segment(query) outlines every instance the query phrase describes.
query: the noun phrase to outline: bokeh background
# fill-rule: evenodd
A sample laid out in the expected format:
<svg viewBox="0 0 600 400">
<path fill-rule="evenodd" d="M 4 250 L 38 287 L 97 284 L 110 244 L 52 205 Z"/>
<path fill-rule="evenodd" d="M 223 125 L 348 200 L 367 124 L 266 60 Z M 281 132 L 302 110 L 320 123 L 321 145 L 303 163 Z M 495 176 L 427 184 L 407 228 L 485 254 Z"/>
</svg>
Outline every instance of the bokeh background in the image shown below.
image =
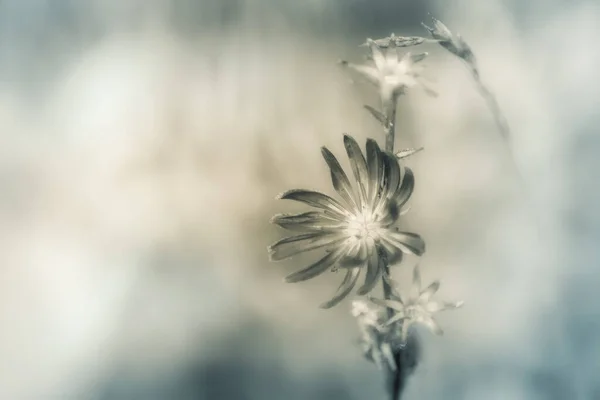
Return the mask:
<svg viewBox="0 0 600 400">
<path fill-rule="evenodd" d="M 437 46 L 428 45 L 427 74 L 436 80 L 437 99 L 415 89 L 400 102 L 398 147 L 424 146 L 426 150 L 408 160 L 418 182 L 404 226 L 425 236 L 429 248 L 421 263 L 425 280 L 442 279 L 441 298 L 466 300 L 465 308 L 439 316 L 447 334 L 440 338 L 422 332 L 424 355 L 406 390 L 406 399 L 557 399 L 600 399 L 599 207 L 600 152 L 599 119 L 600 4 L 593 0 L 302 0 L 0 0 L 0 400 L 156 400 L 385 399 L 380 372 L 361 358 L 348 300 L 329 312 L 317 308 L 340 283 L 335 273 L 303 284 L 284 284 L 282 278 L 308 259 L 269 264 L 265 247 L 285 234 L 267 222 L 272 214 L 299 209 L 273 198 L 281 191 L 302 186 L 332 192 L 319 147 L 326 145 L 343 159 L 342 133 L 383 140 L 379 126 L 360 107 L 377 102 L 377 96 L 335 65 L 339 58 L 360 62 L 366 54 L 357 46 L 368 37 L 426 34 L 420 24 L 431 13 L 466 38 L 477 55 L 484 81 L 495 93 L 513 131 L 510 146 L 502 141 L 463 64 Z M 414 258 L 393 271 L 399 281 L 408 282 Z M 511 165 L 511 151 L 522 176 L 521 184 Z"/>
</svg>

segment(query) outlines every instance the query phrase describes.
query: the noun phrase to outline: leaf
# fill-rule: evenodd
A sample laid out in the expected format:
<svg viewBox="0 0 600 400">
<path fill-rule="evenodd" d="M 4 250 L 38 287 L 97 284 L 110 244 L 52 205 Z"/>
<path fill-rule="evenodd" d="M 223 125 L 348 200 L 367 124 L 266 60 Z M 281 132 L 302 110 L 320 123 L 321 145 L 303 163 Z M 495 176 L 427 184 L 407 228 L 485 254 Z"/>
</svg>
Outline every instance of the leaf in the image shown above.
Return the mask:
<svg viewBox="0 0 600 400">
<path fill-rule="evenodd" d="M 385 115 L 379 111 L 368 105 L 364 105 L 364 108 L 368 110 L 374 118 L 380 122 L 384 127 L 387 125 L 387 121 Z"/>
</svg>

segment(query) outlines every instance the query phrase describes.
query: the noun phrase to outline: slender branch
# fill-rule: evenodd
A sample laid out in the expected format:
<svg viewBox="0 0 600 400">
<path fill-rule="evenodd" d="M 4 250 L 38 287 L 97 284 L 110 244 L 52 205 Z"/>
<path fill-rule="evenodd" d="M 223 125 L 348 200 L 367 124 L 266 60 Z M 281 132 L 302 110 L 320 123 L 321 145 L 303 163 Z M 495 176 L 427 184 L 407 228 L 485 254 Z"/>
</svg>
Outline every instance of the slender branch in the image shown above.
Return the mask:
<svg viewBox="0 0 600 400">
<path fill-rule="evenodd" d="M 394 151 L 395 131 L 396 119 L 397 97 L 393 97 L 392 105 L 386 113 L 386 127 L 385 125 L 386 135 L 385 150 L 388 152 L 393 153 Z"/>
<path fill-rule="evenodd" d="M 509 126 L 506 118 L 502 112 L 495 96 L 482 81 L 478 68 L 473 64 L 464 60 L 470 71 L 478 91 L 486 103 L 491 112 L 501 136 L 506 140 L 507 144 L 510 140 L 511 134 Z"/>
</svg>

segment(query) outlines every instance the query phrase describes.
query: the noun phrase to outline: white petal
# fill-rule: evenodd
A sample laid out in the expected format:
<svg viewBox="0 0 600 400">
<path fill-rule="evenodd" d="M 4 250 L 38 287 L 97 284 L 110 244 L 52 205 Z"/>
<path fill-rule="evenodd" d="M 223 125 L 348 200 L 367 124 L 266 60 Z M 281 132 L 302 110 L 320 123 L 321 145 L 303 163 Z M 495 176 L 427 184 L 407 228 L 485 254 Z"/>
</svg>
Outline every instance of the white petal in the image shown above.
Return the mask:
<svg viewBox="0 0 600 400">
<path fill-rule="evenodd" d="M 369 47 L 370 47 L 373 59 L 378 70 L 380 70 L 380 71 L 384 69 L 386 64 L 386 60 L 379 47 L 374 41 L 370 40 L 369 43 Z"/>
<path fill-rule="evenodd" d="M 435 281 L 429 285 L 426 289 L 421 292 L 419 296 L 419 300 L 424 303 L 426 302 L 436 293 L 440 286 L 440 282 L 439 281 Z"/>
</svg>

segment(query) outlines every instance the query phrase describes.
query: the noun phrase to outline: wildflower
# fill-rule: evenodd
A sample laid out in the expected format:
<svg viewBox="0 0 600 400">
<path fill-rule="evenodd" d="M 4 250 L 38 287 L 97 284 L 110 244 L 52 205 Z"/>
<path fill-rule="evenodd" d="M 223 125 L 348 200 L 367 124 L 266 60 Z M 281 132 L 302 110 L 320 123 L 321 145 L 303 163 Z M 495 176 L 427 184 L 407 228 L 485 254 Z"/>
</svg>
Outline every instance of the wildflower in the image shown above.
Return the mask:
<svg viewBox="0 0 600 400">
<path fill-rule="evenodd" d="M 300 235 L 284 238 L 269 247 L 271 261 L 279 261 L 301 253 L 322 248 L 326 250 L 325 256 L 304 269 L 288 276 L 287 282 L 300 282 L 317 276 L 328 270 L 341 268 L 346 272 L 343 282 L 332 299 L 320 306 L 328 309 L 337 304 L 351 292 L 358 280 L 361 270 L 366 270 L 364 282 L 357 292 L 361 296 L 373 289 L 382 275 L 383 267 L 399 261 L 404 253 L 420 255 L 425 251 L 425 243 L 419 235 L 407 232 L 400 232 L 393 225 L 397 222 L 402 208 L 411 196 L 414 186 L 414 177 L 410 168 L 402 168 L 393 154 L 381 151 L 375 140 L 368 139 L 366 145 L 366 159 L 357 143 L 351 136 L 344 135 L 344 143 L 356 184 L 356 191 L 334 155 L 326 148 L 322 147 L 322 154 L 330 169 L 333 186 L 343 201 L 339 201 L 321 192 L 299 189 L 284 192 L 278 198 L 300 201 L 319 210 L 294 215 L 280 214 L 272 218 L 271 222 L 289 230 L 298 231 Z"/>
<path fill-rule="evenodd" d="M 401 297 L 394 289 L 392 294 L 392 298 L 388 300 L 384 300 L 372 298 L 370 300 L 376 304 L 393 310 L 394 314 L 383 326 L 390 326 L 401 322 L 401 341 L 404 345 L 407 341 L 409 328 L 414 324 L 419 323 L 424 325 L 435 334 L 440 335 L 444 333 L 433 317 L 433 314 L 442 311 L 461 307 L 464 302 L 441 302 L 432 300 L 431 297 L 436 293 L 440 286 L 440 281 L 435 281 L 426 288 L 422 290 L 419 266 L 418 263 L 414 269 L 413 275 L 412 292 L 410 297 L 404 300 Z M 385 277 L 392 288 L 395 286 L 389 277 Z"/>
<path fill-rule="evenodd" d="M 341 64 L 355 71 L 365 78 L 368 82 L 376 86 L 379 90 L 383 109 L 386 110 L 386 117 L 390 117 L 390 109 L 395 106 L 398 96 L 404 94 L 406 90 L 419 84 L 420 70 L 415 66 L 427 56 L 427 53 L 422 53 L 414 56 L 409 52 L 399 57 L 395 42 L 390 41 L 385 54 L 381 50 L 375 41 L 368 39 L 367 42 L 371 51 L 371 55 L 374 65 L 358 65 L 350 63 L 346 61 L 341 61 Z"/>
<path fill-rule="evenodd" d="M 351 314 L 357 319 L 361 335 L 360 342 L 363 349 L 363 355 L 369 360 L 375 363 L 379 369 L 383 369 L 387 365 L 392 371 L 397 368 L 394 356 L 392 345 L 387 339 L 387 334 L 386 329 L 382 328 L 382 322 L 384 322 L 385 318 L 381 311 L 373 308 L 363 301 L 357 300 L 352 302 Z"/>
<path fill-rule="evenodd" d="M 440 21 L 432 17 L 433 23 L 433 29 L 423 23 L 422 24 L 429 32 L 433 39 L 437 40 L 440 45 L 453 54 L 462 59 L 470 65 L 476 70 L 476 63 L 474 54 L 469 46 L 459 34 L 454 34 Z"/>
</svg>

